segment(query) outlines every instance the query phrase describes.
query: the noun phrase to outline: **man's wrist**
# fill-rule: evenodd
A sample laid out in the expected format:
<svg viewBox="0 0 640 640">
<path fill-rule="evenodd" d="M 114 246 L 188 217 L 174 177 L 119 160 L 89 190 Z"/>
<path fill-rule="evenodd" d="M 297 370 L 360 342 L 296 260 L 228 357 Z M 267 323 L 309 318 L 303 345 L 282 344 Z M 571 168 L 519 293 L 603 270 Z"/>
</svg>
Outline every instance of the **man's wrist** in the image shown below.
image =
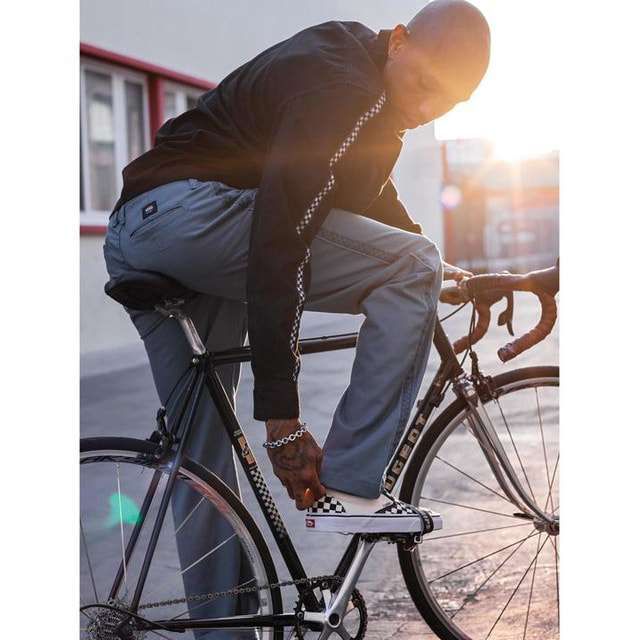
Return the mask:
<svg viewBox="0 0 640 640">
<path fill-rule="evenodd" d="M 286 435 L 298 429 L 301 424 L 299 417 L 294 418 L 284 419 L 268 419 L 265 424 L 268 433 L 277 437 L 281 435 Z"/>
</svg>

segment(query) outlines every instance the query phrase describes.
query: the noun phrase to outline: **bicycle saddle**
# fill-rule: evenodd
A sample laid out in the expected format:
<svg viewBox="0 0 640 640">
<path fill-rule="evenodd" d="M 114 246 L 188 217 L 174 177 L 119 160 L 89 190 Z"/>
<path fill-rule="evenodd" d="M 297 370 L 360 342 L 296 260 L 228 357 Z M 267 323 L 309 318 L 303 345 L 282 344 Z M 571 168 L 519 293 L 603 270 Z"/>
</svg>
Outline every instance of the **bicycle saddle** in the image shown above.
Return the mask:
<svg viewBox="0 0 640 640">
<path fill-rule="evenodd" d="M 166 300 L 188 299 L 196 294 L 172 278 L 156 272 L 148 271 L 137 271 L 133 273 L 110 279 L 105 285 L 104 289 L 106 294 L 121 304 L 134 310 L 153 310 L 158 305 L 162 305 Z"/>
</svg>

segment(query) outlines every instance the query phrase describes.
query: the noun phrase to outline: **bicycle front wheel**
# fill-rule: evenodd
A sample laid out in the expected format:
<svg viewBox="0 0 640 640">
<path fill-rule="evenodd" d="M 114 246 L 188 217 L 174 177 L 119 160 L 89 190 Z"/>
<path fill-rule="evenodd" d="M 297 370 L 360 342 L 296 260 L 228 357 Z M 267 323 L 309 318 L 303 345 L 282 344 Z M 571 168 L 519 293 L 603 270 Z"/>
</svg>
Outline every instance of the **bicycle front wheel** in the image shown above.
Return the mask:
<svg viewBox="0 0 640 640">
<path fill-rule="evenodd" d="M 277 583 L 277 573 L 262 534 L 238 497 L 216 476 L 192 460 L 185 458 L 179 472 L 141 597 L 138 614 L 146 620 L 158 621 L 228 617 L 246 614 L 265 615 L 283 612 L 280 589 L 255 588 Z M 113 629 L 127 617 L 123 612 L 129 608 L 164 488 L 172 463 L 159 463 L 152 457 L 156 447 L 150 442 L 128 438 L 105 438 L 81 439 L 80 464 L 80 637 L 85 640 L 121 637 Z M 283 638 L 282 630 L 246 627 L 211 631 L 200 630 L 184 632 L 161 630 L 132 634 L 160 638 L 237 638 L 274 640 Z"/>
<path fill-rule="evenodd" d="M 429 506 L 443 515 L 444 529 L 428 537 L 412 552 L 399 550 L 401 568 L 411 596 L 426 622 L 442 640 L 470 640 L 510 638 L 552 640 L 559 637 L 559 376 L 558 367 L 531 367 L 494 376 L 496 398 L 485 401 L 484 406 L 524 489 L 544 512 L 558 517 L 558 532 L 538 529 L 533 523 L 514 514 L 518 511 L 500 487 L 475 437 L 469 429 L 465 404 L 458 400 L 445 409 L 428 429 L 412 456 L 400 493 L 401 499 L 417 506 Z"/>
</svg>

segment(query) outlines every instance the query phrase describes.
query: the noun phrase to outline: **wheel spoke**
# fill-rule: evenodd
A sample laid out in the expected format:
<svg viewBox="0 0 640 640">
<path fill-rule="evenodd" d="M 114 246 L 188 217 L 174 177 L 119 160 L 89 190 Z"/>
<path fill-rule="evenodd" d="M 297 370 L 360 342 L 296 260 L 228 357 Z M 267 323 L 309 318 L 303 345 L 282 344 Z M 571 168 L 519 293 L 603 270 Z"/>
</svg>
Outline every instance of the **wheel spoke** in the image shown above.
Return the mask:
<svg viewBox="0 0 640 640">
<path fill-rule="evenodd" d="M 557 608 L 558 629 L 560 625 L 560 618 L 559 595 L 559 580 L 558 559 L 558 555 L 555 543 L 555 541 L 551 541 L 553 542 L 554 550 L 556 551 L 554 555 L 555 559 L 555 566 L 556 586 Z"/>
<path fill-rule="evenodd" d="M 516 594 L 520 586 L 526 577 L 533 564 L 537 559 L 540 553 L 544 547 L 549 537 L 548 535 L 544 542 L 542 545 L 537 551 L 534 558 L 528 566 L 523 575 L 518 582 L 518 583 L 509 597 L 503 608 L 485 638 L 485 640 L 489 640 L 488 639 L 502 617 L 504 613 L 508 607 L 513 598 Z"/>
<path fill-rule="evenodd" d="M 537 506 L 537 503 L 532 487 L 525 469 L 519 452 L 516 445 L 510 428 L 508 424 L 504 413 L 501 405 L 497 397 L 494 401 L 497 405 L 500 411 L 501 416 L 517 458 L 531 495 L 533 501 Z"/>
<path fill-rule="evenodd" d="M 429 584 L 441 579 L 484 560 L 516 545 L 525 541 L 536 534 L 535 531 L 516 541 L 472 561 L 466 563 L 435 578 L 428 581 Z"/>
<path fill-rule="evenodd" d="M 461 474 L 475 482 L 489 491 L 494 494 L 501 498 L 508 503 L 513 504 L 504 495 L 497 491 L 496 491 L 469 474 L 465 472 L 446 460 L 437 455 L 434 457 L 457 471 Z"/>
<path fill-rule="evenodd" d="M 538 533 L 537 548 L 535 561 L 532 574 L 532 578 L 529 595 L 526 614 L 524 627 L 523 640 L 526 640 L 526 633 L 527 631 L 531 605 L 533 591 L 537 566 L 537 561 L 538 553 L 540 546 L 540 541 L 541 533 Z"/>
<path fill-rule="evenodd" d="M 176 537 L 180 531 L 193 515 L 201 504 L 206 500 L 203 496 L 198 503 L 194 507 L 175 530 Z"/>
<path fill-rule="evenodd" d="M 229 541 L 237 536 L 237 533 L 235 533 L 230 536 L 207 552 L 202 556 L 186 568 L 179 572 L 181 576 L 182 575 L 205 559 L 213 554 L 225 544 Z"/>
<path fill-rule="evenodd" d="M 421 500 L 440 503 L 478 511 L 506 517 L 514 519 L 518 519 L 517 516 L 510 514 L 503 513 L 462 504 L 443 500 L 425 496 L 420 496 Z"/>
<path fill-rule="evenodd" d="M 557 470 L 559 461 L 559 452 L 558 452 L 551 479 L 551 481 L 545 502 L 544 510 L 546 511 L 548 504 L 552 494 L 552 490 L 555 480 Z M 555 513 L 556 509 L 553 509 L 553 513 Z"/>
<path fill-rule="evenodd" d="M 489 582 L 498 572 L 517 552 L 529 538 L 536 534 L 534 531 L 532 534 L 520 541 L 518 545 L 485 579 L 471 595 L 466 595 L 463 603 L 451 616 L 452 620 L 464 608 L 468 602 L 472 601 L 477 595 Z"/>
<path fill-rule="evenodd" d="M 89 553 L 88 546 L 84 529 L 81 517 L 80 519 L 80 526 L 81 536 L 89 569 L 90 577 L 95 598 L 95 602 L 98 603 L 99 599 L 92 565 Z"/>
<path fill-rule="evenodd" d="M 547 452 L 543 429 L 542 419 L 539 400 L 539 396 L 537 387 L 535 387 L 534 390 L 535 391 L 539 425 L 543 448 L 544 457 L 547 480 L 549 488 L 549 493 L 551 504 L 552 510 L 554 507 L 553 498 L 551 494 L 552 487 L 549 472 Z"/>
<path fill-rule="evenodd" d="M 122 560 L 124 584 L 125 584 L 125 596 L 128 590 L 127 583 L 127 571 L 125 551 L 124 532 L 124 523 L 121 492 L 120 479 L 120 464 L 116 463 L 117 486 L 119 510 L 120 530 L 121 538 Z"/>
<path fill-rule="evenodd" d="M 494 531 L 513 528 L 525 526 L 532 526 L 530 522 L 520 524 L 516 525 L 510 525 L 499 527 L 490 528 L 458 533 L 454 534 L 444 535 L 446 536 L 429 537 L 425 538 L 425 541 L 430 541 L 448 538 L 458 537 L 462 536 Z"/>
</svg>

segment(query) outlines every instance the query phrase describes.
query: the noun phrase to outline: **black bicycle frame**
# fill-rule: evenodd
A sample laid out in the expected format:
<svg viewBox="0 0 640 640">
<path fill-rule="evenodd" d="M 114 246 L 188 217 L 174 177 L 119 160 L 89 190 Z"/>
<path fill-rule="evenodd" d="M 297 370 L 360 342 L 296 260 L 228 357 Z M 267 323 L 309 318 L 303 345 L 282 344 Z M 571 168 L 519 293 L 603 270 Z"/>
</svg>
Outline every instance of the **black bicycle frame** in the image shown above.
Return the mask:
<svg viewBox="0 0 640 640">
<path fill-rule="evenodd" d="M 189 383 L 184 402 L 170 434 L 177 437 L 177 447 L 168 481 L 163 493 L 130 608 L 132 612 L 136 613 L 160 531 L 193 423 L 199 399 L 205 385 L 217 409 L 257 501 L 293 580 L 308 578 L 275 502 L 216 370 L 219 366 L 251 361 L 251 350 L 248 346 L 194 356 L 191 367 L 196 371 Z M 464 373 L 440 322 L 436 319 L 433 343 L 440 356 L 440 366 L 425 396 L 418 402 L 418 411 L 405 431 L 387 468 L 384 485 L 387 490 L 393 490 L 423 431 L 432 412 L 442 400 L 447 382 Z M 273 615 L 236 616 L 232 618 L 175 620 L 140 622 L 141 628 L 183 631 L 188 629 L 223 628 L 238 626 L 254 626 L 273 627 L 294 624 L 293 614 Z M 349 333 L 299 340 L 299 351 L 302 355 L 354 348 L 359 333 Z M 157 473 L 150 483 L 139 519 L 128 542 L 124 562 L 128 562 L 158 485 Z M 354 535 L 336 569 L 336 575 L 344 577 L 352 561 L 360 536 Z M 307 610 L 319 610 L 319 603 L 313 593 L 298 586 Z M 124 568 L 122 562 L 111 591 L 111 597 L 115 598 L 121 583 Z"/>
</svg>

